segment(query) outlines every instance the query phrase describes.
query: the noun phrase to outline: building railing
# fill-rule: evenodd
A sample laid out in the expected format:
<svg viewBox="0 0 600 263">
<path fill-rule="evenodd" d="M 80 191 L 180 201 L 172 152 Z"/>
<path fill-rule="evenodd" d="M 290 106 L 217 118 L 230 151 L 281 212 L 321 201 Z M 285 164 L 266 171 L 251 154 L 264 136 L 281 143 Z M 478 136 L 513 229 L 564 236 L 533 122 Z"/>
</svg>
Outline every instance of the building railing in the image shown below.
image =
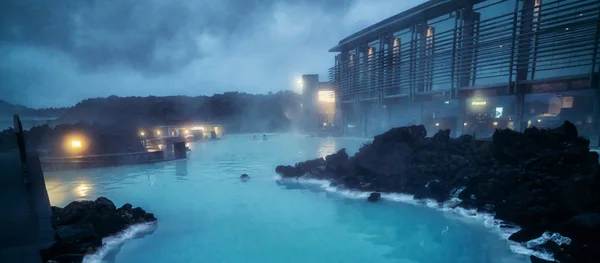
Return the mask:
<svg viewBox="0 0 600 263">
<path fill-rule="evenodd" d="M 455 25 L 453 29 L 442 32 L 433 32 L 436 28 L 417 25 L 412 25 L 410 41 L 399 43 L 397 38 L 390 36 L 381 36 L 385 44 L 378 47 L 361 47 L 352 52 L 342 52 L 335 66 L 329 69 L 330 81 L 335 85 L 340 101 L 372 100 L 431 92 L 446 92 L 454 94 L 461 89 L 483 86 L 507 86 L 507 92 L 516 92 L 510 90 L 511 84 L 520 81 L 532 81 L 555 77 L 586 75 L 591 76 L 598 71 L 600 59 L 599 45 L 600 1 L 582 0 L 584 1 L 562 1 L 522 7 L 515 6 L 515 11 L 480 21 L 477 9 L 470 14 L 464 9 L 453 11 Z"/>
</svg>

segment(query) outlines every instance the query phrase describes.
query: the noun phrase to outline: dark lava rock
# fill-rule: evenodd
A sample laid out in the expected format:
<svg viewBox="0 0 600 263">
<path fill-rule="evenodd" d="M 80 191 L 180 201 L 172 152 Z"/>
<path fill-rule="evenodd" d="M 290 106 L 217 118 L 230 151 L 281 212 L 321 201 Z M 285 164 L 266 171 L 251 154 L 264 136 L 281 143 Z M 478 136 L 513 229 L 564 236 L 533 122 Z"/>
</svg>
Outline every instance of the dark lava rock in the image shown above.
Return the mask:
<svg viewBox="0 0 600 263">
<path fill-rule="evenodd" d="M 40 251 L 43 261 L 46 262 L 52 260 L 56 262 L 81 262 L 86 254 L 93 253 L 102 246 L 102 238 L 116 234 L 124 230 L 131 225 L 139 223 L 157 222 L 153 214 L 145 212 L 142 208 L 137 207 L 133 208 L 131 204 L 126 204 L 117 209 L 112 201 L 104 197 L 100 197 L 94 201 L 73 201 L 64 208 L 52 207 L 52 223 L 54 228 L 55 242 L 47 249 Z"/>
<path fill-rule="evenodd" d="M 275 171 L 283 177 L 296 177 L 305 176 L 318 179 L 328 179 L 346 188 L 370 192 L 395 192 L 411 194 L 418 199 L 434 199 L 442 203 L 456 197 L 462 201 L 458 206 L 493 213 L 496 217 L 511 225 L 516 225 L 524 229 L 511 236 L 511 240 L 525 242 L 538 237 L 545 231 L 557 232 L 572 239 L 572 245 L 562 245 L 554 252 L 560 262 L 584 262 L 593 255 L 592 251 L 600 251 L 600 170 L 598 154 L 589 150 L 589 140 L 579 136 L 576 126 L 566 120 L 561 126 L 554 129 L 529 128 L 522 132 L 505 129 L 495 131 L 491 140 L 478 140 L 469 135 L 451 138 L 449 130 L 441 130 L 428 139 L 424 126 L 411 126 L 394 128 L 374 137 L 373 141 L 362 146 L 354 156 L 348 156 L 344 150 L 329 156 L 298 163 L 292 166 L 278 166 Z"/>
<path fill-rule="evenodd" d="M 242 174 L 240 177 L 241 180 L 246 181 L 250 179 L 250 177 L 246 174 Z"/>
<path fill-rule="evenodd" d="M 541 236 L 545 232 L 543 229 L 539 228 L 525 228 L 516 232 L 509 237 L 509 240 L 521 243 L 529 241 L 537 238 Z"/>
<path fill-rule="evenodd" d="M 600 241 L 598 238 L 600 235 L 600 214 L 596 213 L 584 213 L 573 217 L 560 226 L 560 231 L 563 235 L 588 243 L 592 243 Z"/>
<path fill-rule="evenodd" d="M 371 193 L 367 199 L 367 201 L 372 202 L 376 202 L 380 200 L 381 198 L 381 194 L 377 192 L 372 192 L 374 193 Z"/>
<path fill-rule="evenodd" d="M 96 206 L 96 210 L 101 213 L 111 213 L 115 211 L 117 209 L 113 202 L 107 198 L 103 197 L 99 197 L 94 201 Z"/>
<path fill-rule="evenodd" d="M 550 261 L 538 258 L 538 257 L 531 255 L 530 258 L 531 263 L 557 263 L 554 261 Z"/>
</svg>

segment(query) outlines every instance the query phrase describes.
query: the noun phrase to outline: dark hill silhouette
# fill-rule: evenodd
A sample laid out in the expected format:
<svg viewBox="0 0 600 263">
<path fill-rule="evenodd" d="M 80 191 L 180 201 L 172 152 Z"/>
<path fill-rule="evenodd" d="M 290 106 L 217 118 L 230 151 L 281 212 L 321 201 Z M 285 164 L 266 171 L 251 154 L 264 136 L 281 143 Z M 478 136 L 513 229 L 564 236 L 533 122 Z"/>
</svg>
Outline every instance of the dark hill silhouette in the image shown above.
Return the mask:
<svg viewBox="0 0 600 263">
<path fill-rule="evenodd" d="M 194 122 L 207 122 L 223 124 L 227 132 L 265 132 L 284 131 L 290 128 L 291 122 L 300 113 L 300 95 L 290 91 L 283 91 L 276 93 L 270 93 L 266 95 L 257 95 L 235 92 L 230 92 L 208 96 L 190 97 L 186 96 L 151 97 L 122 97 L 112 96 L 105 98 L 85 99 L 69 109 L 56 120 L 57 123 L 74 123 L 83 122 L 103 124 L 115 124 L 124 123 L 140 127 L 156 125 L 164 125 Z"/>
</svg>

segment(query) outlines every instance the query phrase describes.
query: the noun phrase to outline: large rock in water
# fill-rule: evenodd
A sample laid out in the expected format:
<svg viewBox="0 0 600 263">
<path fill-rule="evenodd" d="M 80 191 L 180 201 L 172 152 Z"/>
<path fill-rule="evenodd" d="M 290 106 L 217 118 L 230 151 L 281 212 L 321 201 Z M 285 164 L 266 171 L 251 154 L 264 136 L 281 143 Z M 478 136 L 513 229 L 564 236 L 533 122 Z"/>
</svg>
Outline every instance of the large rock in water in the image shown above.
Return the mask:
<svg viewBox="0 0 600 263">
<path fill-rule="evenodd" d="M 298 163 L 293 166 L 278 166 L 276 172 L 285 177 L 305 176 L 331 180 L 337 185 L 368 192 L 396 192 L 412 194 L 417 198 L 430 198 L 442 202 L 452 199 L 461 199 L 460 206 L 493 214 L 500 219 L 524 229 L 512 236 L 511 240 L 525 242 L 539 236 L 543 232 L 558 232 L 574 241 L 569 245 L 562 244 L 556 251 L 561 262 L 586 262 L 594 249 L 600 250 L 600 173 L 598 153 L 589 151 L 589 141 L 579 136 L 577 128 L 567 121 L 556 129 L 527 128 L 524 132 L 516 132 L 508 129 L 496 130 L 492 137 L 492 141 L 478 140 L 469 135 L 451 138 L 449 130 L 441 130 L 430 138 L 426 137 L 427 132 L 423 126 L 412 126 L 395 128 L 374 137 L 373 142 L 365 144 L 354 156 L 348 157 L 344 150 L 324 159 L 320 158 Z"/>
<path fill-rule="evenodd" d="M 51 260 L 58 262 L 81 262 L 86 254 L 93 253 L 102 246 L 102 238 L 116 234 L 124 230 L 131 225 L 141 223 L 148 223 L 157 222 L 153 214 L 145 212 L 143 209 L 138 207 L 134 208 L 130 204 L 126 204 L 117 209 L 112 201 L 104 197 L 100 197 L 94 201 L 76 201 L 72 202 L 63 208 L 56 207 L 52 207 L 52 222 L 55 234 L 55 243 L 48 249 L 41 251 L 42 258 L 44 262 Z"/>
</svg>

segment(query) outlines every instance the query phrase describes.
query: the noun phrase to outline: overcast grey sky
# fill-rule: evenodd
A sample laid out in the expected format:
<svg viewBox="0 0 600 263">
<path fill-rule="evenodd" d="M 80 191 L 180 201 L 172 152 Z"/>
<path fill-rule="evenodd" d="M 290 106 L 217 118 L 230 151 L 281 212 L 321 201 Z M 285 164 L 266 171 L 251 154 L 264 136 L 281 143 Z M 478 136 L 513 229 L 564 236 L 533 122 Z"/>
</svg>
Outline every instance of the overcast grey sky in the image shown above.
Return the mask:
<svg viewBox="0 0 600 263">
<path fill-rule="evenodd" d="M 363 28 L 425 1 L 421 0 L 143 0 L 65 0 L 57 1 L 35 0 L 3 0 L 0 5 L 0 100 L 36 107 L 70 106 L 85 98 L 115 96 L 209 95 L 229 91 L 256 93 L 292 89 L 296 79 L 302 74 L 318 72 L 325 81 L 327 69 L 334 64 L 333 54 L 327 51 L 341 39 Z"/>
</svg>

